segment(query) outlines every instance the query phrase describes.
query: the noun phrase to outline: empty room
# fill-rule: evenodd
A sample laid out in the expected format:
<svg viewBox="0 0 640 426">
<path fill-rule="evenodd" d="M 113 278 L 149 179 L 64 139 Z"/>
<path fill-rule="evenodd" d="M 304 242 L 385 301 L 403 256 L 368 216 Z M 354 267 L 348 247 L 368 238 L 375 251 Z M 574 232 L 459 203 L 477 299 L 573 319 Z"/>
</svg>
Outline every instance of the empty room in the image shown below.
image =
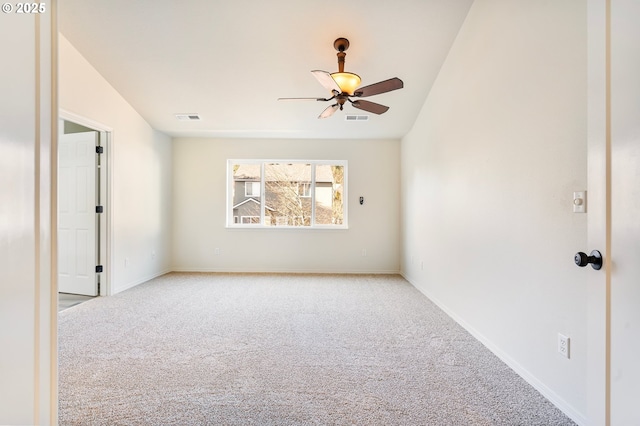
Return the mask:
<svg viewBox="0 0 640 426">
<path fill-rule="evenodd" d="M 635 360 L 640 349 L 640 227 L 640 108 L 639 4 L 631 0 L 457 0 L 224 2 L 216 0 L 61 0 L 32 3 L 5 2 L 0 17 L 2 48 L 0 134 L 0 425 L 308 425 L 639 425 L 640 370 Z"/>
</svg>

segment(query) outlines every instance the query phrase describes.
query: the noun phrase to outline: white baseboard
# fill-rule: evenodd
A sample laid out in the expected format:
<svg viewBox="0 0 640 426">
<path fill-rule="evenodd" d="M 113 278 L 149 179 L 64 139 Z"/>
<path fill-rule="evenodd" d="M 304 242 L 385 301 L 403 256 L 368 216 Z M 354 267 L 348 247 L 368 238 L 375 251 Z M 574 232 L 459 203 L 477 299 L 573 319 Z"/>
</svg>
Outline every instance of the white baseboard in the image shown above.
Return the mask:
<svg viewBox="0 0 640 426">
<path fill-rule="evenodd" d="M 558 395 L 550 388 L 538 379 L 531 373 L 477 330 L 461 318 L 427 290 L 403 271 L 399 273 L 411 284 L 467 331 L 532 386 L 566 415 L 576 423 L 581 426 L 587 426 L 587 420 L 586 416 L 578 411 L 570 404 Z"/>
<path fill-rule="evenodd" d="M 271 270 L 262 268 L 258 269 L 245 268 L 241 269 L 227 268 L 200 268 L 178 267 L 173 267 L 172 272 L 199 272 L 222 273 L 279 273 L 302 274 L 352 274 L 397 275 L 401 273 L 397 270 L 338 270 L 316 269 L 275 269 Z"/>
<path fill-rule="evenodd" d="M 134 287 L 150 280 L 166 274 L 172 272 L 172 269 L 168 269 L 161 271 L 139 279 L 125 284 L 117 287 L 112 291 L 111 296 L 116 294 Z"/>
</svg>

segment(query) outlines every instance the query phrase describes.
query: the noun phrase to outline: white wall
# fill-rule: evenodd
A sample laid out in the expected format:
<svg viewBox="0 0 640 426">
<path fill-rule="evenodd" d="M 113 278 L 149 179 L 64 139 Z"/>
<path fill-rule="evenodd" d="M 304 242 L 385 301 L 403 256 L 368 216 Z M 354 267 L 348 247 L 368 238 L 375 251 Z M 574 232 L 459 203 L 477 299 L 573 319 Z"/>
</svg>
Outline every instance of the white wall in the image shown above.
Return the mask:
<svg viewBox="0 0 640 426">
<path fill-rule="evenodd" d="M 347 272 L 398 273 L 399 267 L 399 140 L 361 140 L 195 139 L 183 138 L 173 140 L 174 201 L 173 206 L 173 269 L 195 271 L 316 272 Z M 226 229 L 226 159 L 244 159 L 289 159 L 348 160 L 348 230 L 244 229 Z M 357 203 L 360 196 L 365 198 L 364 206 Z M 215 248 L 220 248 L 220 255 L 214 255 Z M 364 248 L 368 256 L 361 256 Z"/>
<path fill-rule="evenodd" d="M 402 141 L 401 155 L 402 219 L 402 273 L 576 421 L 584 424 L 586 412 L 586 275 L 572 263 L 574 252 L 586 250 L 586 214 L 572 214 L 572 191 L 586 190 L 586 34 L 586 1 L 476 0 L 447 58 L 413 129 Z M 571 338 L 571 359 L 564 359 L 557 351 L 557 335 L 560 331 Z"/>
<path fill-rule="evenodd" d="M 0 31 L 2 63 L 0 70 L 0 193 L 0 425 L 44 425 L 55 424 L 57 417 L 56 384 L 56 293 L 51 278 L 54 254 L 51 249 L 54 216 L 51 211 L 52 158 L 50 154 L 55 142 L 52 138 L 56 123 L 52 85 L 52 71 L 55 67 L 55 46 L 53 34 L 55 30 L 54 5 L 46 1 L 47 13 L 38 16 L 12 13 L 2 13 Z"/>
<path fill-rule="evenodd" d="M 111 280 L 113 294 L 169 271 L 171 262 L 171 141 L 169 137 L 153 129 L 82 56 L 64 37 L 60 34 L 60 109 L 102 124 L 112 129 L 111 159 L 111 207 L 107 206 L 107 213 L 112 215 Z"/>
</svg>

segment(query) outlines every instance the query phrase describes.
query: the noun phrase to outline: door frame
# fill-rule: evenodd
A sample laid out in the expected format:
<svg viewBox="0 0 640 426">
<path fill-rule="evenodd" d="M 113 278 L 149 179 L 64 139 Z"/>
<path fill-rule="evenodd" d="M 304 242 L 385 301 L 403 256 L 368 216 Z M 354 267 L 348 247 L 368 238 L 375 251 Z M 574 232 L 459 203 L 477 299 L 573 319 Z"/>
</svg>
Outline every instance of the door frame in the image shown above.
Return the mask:
<svg viewBox="0 0 640 426">
<path fill-rule="evenodd" d="M 99 132 L 100 136 L 100 142 L 104 149 L 103 160 L 99 170 L 100 176 L 100 195 L 102 204 L 105 206 L 103 220 L 100 227 L 100 245 L 101 261 L 103 265 L 103 271 L 101 274 L 99 296 L 108 296 L 112 295 L 112 260 L 114 257 L 112 251 L 113 229 L 112 225 L 113 221 L 113 217 L 112 196 L 111 192 L 113 175 L 113 160 L 112 149 L 113 129 L 107 125 L 60 108 L 58 115 L 59 120 L 69 121 L 86 127 Z"/>
<path fill-rule="evenodd" d="M 587 211 L 588 233 L 588 251 L 596 249 L 602 252 L 605 266 L 599 271 L 589 270 L 585 278 L 587 287 L 587 416 L 589 425 L 600 425 L 609 426 L 611 421 L 611 382 L 610 378 L 611 366 L 611 256 L 611 120 L 610 89 L 611 85 L 610 66 L 610 30 L 611 21 L 610 16 L 611 0 L 588 0 L 587 5 L 587 61 L 588 81 L 587 86 L 588 110 L 587 148 L 588 152 L 588 201 Z"/>
</svg>

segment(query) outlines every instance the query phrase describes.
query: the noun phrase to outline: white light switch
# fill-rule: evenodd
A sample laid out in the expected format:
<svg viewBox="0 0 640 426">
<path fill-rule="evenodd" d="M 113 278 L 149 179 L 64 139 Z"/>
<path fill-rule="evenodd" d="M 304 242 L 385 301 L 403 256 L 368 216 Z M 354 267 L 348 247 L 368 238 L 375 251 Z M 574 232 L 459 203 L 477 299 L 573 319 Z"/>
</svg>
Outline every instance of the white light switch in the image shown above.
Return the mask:
<svg viewBox="0 0 640 426">
<path fill-rule="evenodd" d="M 573 212 L 576 213 L 585 213 L 586 211 L 586 191 L 579 191 L 573 193 Z"/>
</svg>

